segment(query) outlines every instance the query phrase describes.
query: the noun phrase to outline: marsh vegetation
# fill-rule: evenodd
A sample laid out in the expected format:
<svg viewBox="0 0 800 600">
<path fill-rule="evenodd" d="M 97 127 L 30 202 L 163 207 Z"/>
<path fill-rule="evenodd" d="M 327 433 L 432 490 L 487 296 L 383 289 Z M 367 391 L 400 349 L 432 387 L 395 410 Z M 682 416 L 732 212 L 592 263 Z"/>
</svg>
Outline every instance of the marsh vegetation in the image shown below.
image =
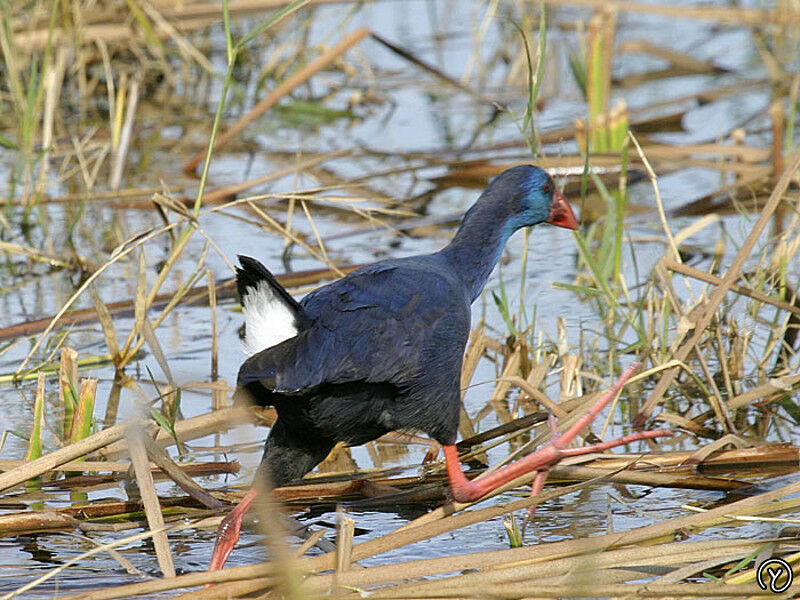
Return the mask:
<svg viewBox="0 0 800 600">
<path fill-rule="evenodd" d="M 446 0 L 168 2 L 164 0 L 10 2 L 0 5 L 0 178 L 5 183 L 0 198 L 0 415 L 0 591 L 4 596 L 73 598 L 295 596 L 398 598 L 770 595 L 756 582 L 757 566 L 770 556 L 798 564 L 798 302 L 800 7 L 795 0 L 764 3 L 655 4 L 577 0 L 461 2 Z M 205 573 L 216 525 L 251 482 L 274 411 L 232 405 L 232 386 L 242 354 L 232 264 L 238 252 L 258 257 L 296 296 L 377 258 L 433 251 L 446 243 L 463 213 L 492 176 L 515 164 L 534 162 L 550 171 L 580 214 L 581 230 L 573 234 L 543 226 L 513 237 L 475 312 L 461 380 L 464 401 L 459 448 L 474 474 L 502 465 L 548 440 L 548 413 L 569 424 L 635 358 L 645 365 L 593 430 L 603 440 L 645 425 L 672 428 L 675 437 L 560 463 L 542 494 L 529 499 L 524 482 L 473 506 L 449 502 L 438 449 L 414 432 L 397 432 L 358 448 L 338 447 L 303 483 L 278 489 L 224 572 Z M 296 516 L 309 528 L 292 536 L 275 511 Z M 536 519 L 521 531 L 522 510 L 537 504 Z"/>
</svg>

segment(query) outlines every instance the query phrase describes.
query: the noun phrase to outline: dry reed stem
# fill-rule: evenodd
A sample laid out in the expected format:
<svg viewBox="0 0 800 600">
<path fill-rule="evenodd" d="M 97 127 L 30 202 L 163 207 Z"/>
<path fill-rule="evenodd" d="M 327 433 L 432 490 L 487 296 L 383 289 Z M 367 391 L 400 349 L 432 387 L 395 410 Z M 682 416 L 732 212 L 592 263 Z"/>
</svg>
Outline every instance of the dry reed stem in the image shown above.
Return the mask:
<svg viewBox="0 0 800 600">
<path fill-rule="evenodd" d="M 715 314 L 718 307 L 731 287 L 738 278 L 743 264 L 749 257 L 756 242 L 772 216 L 794 176 L 795 172 L 800 166 L 800 148 L 798 148 L 787 161 L 790 166 L 784 172 L 770 195 L 769 199 L 722 280 L 705 303 L 697 307 L 701 310 L 694 323 L 693 332 L 689 338 L 683 342 L 673 355 L 678 361 L 685 361 L 691 351 L 705 333 L 706 328 Z M 654 408 L 658 404 L 677 373 L 677 367 L 664 372 L 634 421 L 634 426 L 642 427 Z"/>
<path fill-rule="evenodd" d="M 134 188 L 117 190 L 116 191 L 104 190 L 91 191 L 55 196 L 48 196 L 41 194 L 37 200 L 41 203 L 68 204 L 87 201 L 96 202 L 104 200 L 110 200 L 134 198 L 148 198 L 162 191 L 162 188 L 151 187 L 153 188 L 142 188 L 138 189 Z M 0 198 L 0 207 L 8 205 L 14 205 L 19 203 L 11 198 Z"/>
<path fill-rule="evenodd" d="M 171 24 L 178 33 L 183 34 L 220 24 L 221 19 L 221 10 L 218 2 L 193 2 L 189 3 L 153 2 L 166 23 Z M 146 44 L 146 37 L 129 23 L 130 11 L 119 11 L 110 17 L 106 17 L 99 21 L 87 19 L 80 29 L 80 39 L 85 45 L 100 41 L 124 41 L 127 45 Z M 264 11 L 284 7 L 288 4 L 288 0 L 232 0 L 229 4 L 229 11 L 232 17 L 252 15 L 263 15 Z M 18 49 L 29 52 L 44 50 L 50 36 L 47 26 L 14 32 L 13 43 Z M 52 45 L 57 46 L 65 45 L 70 46 L 75 44 L 75 32 L 64 28 L 56 27 L 52 35 Z M 159 27 L 152 32 L 160 38 L 166 38 L 172 35 L 168 28 Z M 308 5 L 339 3 L 343 0 L 309 0 Z"/>
<path fill-rule="evenodd" d="M 796 373 L 791 373 L 783 376 L 774 378 L 765 383 L 726 401 L 730 410 L 734 410 L 773 394 L 781 396 L 790 392 L 800 381 L 800 374 Z"/>
<path fill-rule="evenodd" d="M 361 28 L 344 37 L 335 45 L 310 62 L 288 78 L 252 108 L 224 133 L 218 136 L 213 147 L 215 151 L 243 131 L 248 125 L 277 103 L 282 98 L 304 83 L 320 70 L 324 69 L 351 47 L 359 42 L 370 33 L 366 28 Z M 193 172 L 200 163 L 205 159 L 206 151 L 202 151 L 195 155 L 185 166 L 186 171 Z"/>
<path fill-rule="evenodd" d="M 139 5 L 155 24 L 158 30 L 163 36 L 171 39 L 176 45 L 183 56 L 191 58 L 209 74 L 217 74 L 217 71 L 209 59 L 199 51 L 182 35 L 178 31 L 148 0 L 138 0 Z M 230 2 L 228 9 L 231 10 Z"/>
<path fill-rule="evenodd" d="M 650 547 L 648 553 L 637 547 L 611 550 L 590 555 L 564 558 L 555 558 L 545 562 L 535 561 L 511 561 L 472 573 L 430 581 L 404 583 L 392 588 L 377 590 L 373 593 L 382 597 L 399 597 L 408 592 L 426 593 L 433 597 L 439 592 L 449 589 L 475 587 L 495 583 L 511 583 L 517 581 L 529 581 L 588 572 L 598 574 L 607 569 L 622 566 L 629 568 L 628 578 L 641 577 L 631 567 L 655 565 L 676 566 L 686 562 L 695 562 L 708 556 L 709 551 L 718 550 L 721 558 L 725 557 L 730 560 L 756 550 L 764 544 L 760 541 L 750 540 L 730 540 L 728 544 L 722 545 L 709 541 L 662 544 Z M 313 590 L 319 591 L 322 577 L 313 580 Z"/>
<path fill-rule="evenodd" d="M 633 142 L 645 168 L 653 188 L 657 208 L 661 224 L 667 238 L 672 255 L 673 260 L 678 263 L 682 262 L 680 256 L 678 249 L 668 224 L 661 197 L 656 174 L 647 158 L 647 156 L 644 152 L 638 141 L 631 131 L 628 131 L 628 138 Z"/>
<path fill-rule="evenodd" d="M 109 187 L 113 190 L 117 190 L 120 186 L 121 181 L 126 158 L 130 147 L 131 139 L 139 96 L 140 81 L 138 77 L 134 77 L 130 82 L 127 93 L 127 102 L 124 120 L 121 131 L 120 140 L 118 146 L 114 148 L 112 155 L 111 176 L 110 175 Z"/>
<path fill-rule="evenodd" d="M 737 284 L 730 285 L 730 291 L 794 314 L 800 315 L 800 308 L 794 305 L 781 300 L 775 299 L 762 293 Z M 678 263 L 663 256 L 659 261 L 668 269 L 679 273 L 705 282 L 717 286 L 722 283 L 722 278 L 682 263 Z"/>
<path fill-rule="evenodd" d="M 73 269 L 77 267 L 75 263 L 71 261 L 64 260 L 64 258 L 55 256 L 31 247 L 11 242 L 0 241 L 0 251 L 12 254 L 18 254 L 29 258 L 38 262 L 45 263 L 52 266 L 56 266 L 64 268 Z"/>
<path fill-rule="evenodd" d="M 303 239 L 287 225 L 283 225 L 249 199 L 247 201 L 248 208 L 257 215 L 268 225 L 289 241 L 300 246 L 312 256 L 324 263 L 338 276 L 343 276 L 343 274 L 324 254 L 319 252 L 312 246 Z"/>
<path fill-rule="evenodd" d="M 711 394 L 706 396 L 706 400 L 710 406 L 723 432 L 728 433 L 736 430 L 732 422 L 729 414 L 725 407 L 724 402 L 715 381 L 712 373 L 708 366 L 703 354 L 698 346 L 695 346 L 693 350 L 695 358 L 700 366 L 707 385 L 711 390 Z"/>
<path fill-rule="evenodd" d="M 218 349 L 219 345 L 218 338 L 217 307 L 217 301 L 216 284 L 211 269 L 206 269 L 206 276 L 208 289 L 209 307 L 211 322 L 211 380 L 216 381 L 218 377 Z"/>
<path fill-rule="evenodd" d="M 402 580 L 470 569 L 484 569 L 510 562 L 527 561 L 542 563 L 558 558 L 584 555 L 673 536 L 676 530 L 704 527 L 720 524 L 728 520 L 724 515 L 745 513 L 782 497 L 800 492 L 800 481 L 780 488 L 712 509 L 707 512 L 670 519 L 651 525 L 623 532 L 616 532 L 584 539 L 564 541 L 498 551 L 461 554 L 453 557 L 396 563 L 384 566 L 379 578 L 369 569 L 348 571 L 340 575 L 340 585 L 379 585 Z M 537 499 L 527 499 L 500 506 L 463 513 L 421 527 L 405 528 L 353 547 L 353 560 L 357 561 L 512 511 L 520 509 L 561 494 L 545 492 Z M 66 600 L 109 600 L 199 585 L 213 581 L 236 581 L 270 575 L 274 567 L 270 562 L 258 565 L 232 568 L 212 573 L 199 573 L 179 576 L 173 579 L 134 584 L 69 596 Z M 297 567 L 306 572 L 319 572 L 333 569 L 335 565 L 335 552 L 316 557 L 298 559 Z M 221 584 L 219 593 L 228 588 Z"/>
<path fill-rule="evenodd" d="M 621 42 L 616 50 L 620 53 L 645 53 L 669 61 L 673 65 L 685 70 L 697 73 L 707 73 L 719 70 L 709 61 L 700 60 L 693 57 L 686 53 L 670 48 L 653 44 L 643 39 L 635 39 Z"/>
<path fill-rule="evenodd" d="M 0 474 L 0 492 L 7 490 L 27 480 L 43 474 L 55 468 L 106 446 L 124 437 L 126 428 L 130 425 L 131 421 L 125 421 L 60 449 L 45 455 L 31 462 L 25 463 L 10 471 Z"/>
<path fill-rule="evenodd" d="M 479 598 L 510 600 L 532 598 L 573 598 L 596 597 L 637 598 L 729 597 L 735 592 L 738 597 L 749 595 L 753 597 L 775 598 L 779 599 L 792 597 L 792 592 L 777 594 L 764 590 L 755 583 L 733 587 L 724 583 L 704 583 L 663 585 L 653 584 L 599 584 L 584 581 L 577 583 L 545 585 L 532 590 L 530 583 L 505 583 L 497 585 L 488 584 L 479 590 Z M 471 597 L 472 590 L 454 589 L 439 592 L 434 598 L 443 599 Z M 409 599 L 430 598 L 427 594 L 416 595 L 412 592 L 402 597 Z M 395 598 L 395 596 L 377 593 L 369 595 L 372 599 Z"/>
<path fill-rule="evenodd" d="M 521 350 L 518 346 L 507 359 L 501 376 L 496 382 L 495 387 L 487 405 L 482 411 L 478 413 L 476 419 L 479 423 L 485 415 L 484 410 L 489 407 L 494 411 L 497 416 L 498 420 L 501 424 L 511 422 L 513 418 L 505 401 L 507 395 L 511 385 L 506 379 L 519 371 L 521 360 Z"/>
<path fill-rule="evenodd" d="M 726 446 L 731 445 L 739 449 L 745 448 L 749 448 L 751 444 L 747 441 L 734 434 L 729 433 L 705 445 L 694 452 L 687 459 L 680 464 L 697 466 L 705 462 L 708 457 L 717 452 Z"/>
<path fill-rule="evenodd" d="M 30 360 L 38 350 L 43 342 L 61 318 L 78 298 L 97 280 L 104 271 L 117 262 L 151 239 L 177 226 L 178 222 L 159 228 L 150 229 L 136 235 L 116 248 L 107 261 L 100 266 L 90 275 L 83 282 L 68 299 L 44 329 L 41 336 L 34 344 L 15 372 L 15 376 L 21 374 Z"/>
<path fill-rule="evenodd" d="M 168 539 L 164 527 L 163 517 L 148 459 L 143 438 L 146 434 L 137 423 L 133 423 L 126 431 L 130 456 L 148 524 L 153 537 L 153 541 L 158 563 L 163 575 L 170 578 L 176 575 Z"/>
<path fill-rule="evenodd" d="M 527 381 L 518 376 L 514 375 L 509 377 L 501 377 L 510 384 L 518 387 L 519 389 L 538 402 L 550 413 L 559 419 L 566 417 L 568 413 L 558 404 L 549 399 L 547 395 L 534 387 Z"/>
<path fill-rule="evenodd" d="M 194 482 L 194 480 L 172 460 L 165 450 L 159 445 L 148 435 L 141 436 L 149 459 L 172 479 L 179 487 L 192 497 L 205 506 L 211 509 L 218 509 L 224 507 L 223 503 L 212 496 Z"/>
<path fill-rule="evenodd" d="M 39 532 L 57 529 L 73 529 L 78 525 L 79 521 L 70 515 L 60 513 L 54 510 L 38 510 L 21 513 L 0 514 L 0 537 L 15 536 L 24 533 Z"/>
<path fill-rule="evenodd" d="M 306 159 L 297 161 L 290 166 L 272 171 L 262 176 L 244 182 L 223 187 L 206 193 L 203 200 L 204 204 L 211 204 L 221 202 L 232 196 L 236 195 L 253 187 L 294 174 L 300 173 L 312 167 L 334 159 L 350 155 L 352 150 L 340 150 L 320 155 L 316 155 Z"/>
<path fill-rule="evenodd" d="M 492 105 L 496 105 L 496 100 L 487 97 L 467 85 L 468 78 L 464 78 L 463 81 L 459 81 L 447 75 L 439 69 L 417 57 L 410 51 L 390 41 L 375 32 L 370 32 L 371 38 L 402 58 L 413 64 L 449 85 L 454 87 L 481 102 Z"/>
<path fill-rule="evenodd" d="M 741 481 L 728 478 L 719 478 L 681 474 L 633 471 L 626 469 L 635 465 L 639 458 L 629 458 L 627 462 L 621 461 L 617 463 L 617 468 L 600 468 L 563 464 L 551 468 L 549 480 L 578 481 L 606 481 L 623 484 L 656 487 L 726 491 L 730 491 L 752 486 L 749 482 Z M 619 471 L 624 466 L 626 470 Z M 566 458 L 564 463 L 569 462 Z"/>
<path fill-rule="evenodd" d="M 128 473 L 131 464 L 126 461 L 90 461 L 72 461 L 54 467 L 51 471 L 56 472 L 89 472 L 114 473 Z M 236 467 L 236 461 L 230 462 L 201 462 L 183 463 L 177 467 L 185 472 L 194 474 L 201 473 L 210 474 L 236 472 L 230 469 Z M 24 465 L 27 461 L 20 459 L 0 459 L 0 471 L 6 472 Z M 152 468 L 155 474 L 161 471 L 154 464 Z"/>
<path fill-rule="evenodd" d="M 625 467 L 634 459 L 638 461 L 628 469 L 651 468 L 668 469 L 672 472 L 688 470 L 695 470 L 699 467 L 730 471 L 741 469 L 750 470 L 761 466 L 789 464 L 800 460 L 800 449 L 790 444 L 784 443 L 767 444 L 753 447 L 747 447 L 731 450 L 722 450 L 718 440 L 704 446 L 700 451 L 675 451 L 663 454 L 642 454 L 620 453 L 614 454 L 586 455 L 591 461 L 584 464 L 584 466 L 595 466 L 614 470 Z M 734 444 L 736 436 L 732 434 L 719 439 Z M 709 446 L 715 449 L 712 456 L 701 451 Z M 693 460 L 702 453 L 702 461 Z"/>
<path fill-rule="evenodd" d="M 689 6 L 674 4 L 663 4 L 656 5 L 629 1 L 581 0 L 545 0 L 546 4 L 560 6 L 565 5 L 582 6 L 598 10 L 605 9 L 612 9 L 618 12 L 630 12 L 674 18 L 705 20 L 736 27 L 772 24 L 785 27 L 800 24 L 800 13 L 789 10 L 746 9 L 729 7 Z"/>
<path fill-rule="evenodd" d="M 473 438 L 476 433 L 472 422 L 463 404 L 464 395 L 473 377 L 485 348 L 485 336 L 483 327 L 479 325 L 470 332 L 469 340 L 462 363 L 462 368 L 460 378 L 460 394 L 461 400 L 459 414 L 459 429 L 462 439 Z"/>
<path fill-rule="evenodd" d="M 340 512 L 337 530 L 336 547 L 336 572 L 339 573 L 352 569 L 352 555 L 353 539 L 355 527 L 355 521 L 351 518 Z"/>
<path fill-rule="evenodd" d="M 68 560 L 62 564 L 12 592 L 1 597 L 0 600 L 9 600 L 43 583 L 56 576 L 68 568 L 81 561 L 103 552 L 109 551 L 117 547 L 152 537 L 152 531 L 145 531 L 145 532 L 119 539 L 109 543 L 96 546 L 95 548 Z M 189 529 L 202 524 L 203 520 L 190 524 L 182 524 L 173 526 L 168 529 L 174 531 L 179 531 Z M 161 579 L 155 581 L 174 581 L 174 579 Z M 89 596 L 93 597 L 94 592 L 88 592 Z"/>
<path fill-rule="evenodd" d="M 174 430 L 178 438 L 184 442 L 218 432 L 228 426 L 233 426 L 250 421 L 251 413 L 247 407 L 237 406 L 209 412 L 198 416 L 180 420 L 174 424 Z M 102 457 L 112 460 L 127 455 L 127 441 L 117 438 L 113 444 L 109 444 L 96 454 Z M 160 429 L 155 438 L 155 443 L 163 447 L 174 445 L 175 441 L 171 434 Z M 155 429 L 155 425 L 150 428 Z"/>
</svg>

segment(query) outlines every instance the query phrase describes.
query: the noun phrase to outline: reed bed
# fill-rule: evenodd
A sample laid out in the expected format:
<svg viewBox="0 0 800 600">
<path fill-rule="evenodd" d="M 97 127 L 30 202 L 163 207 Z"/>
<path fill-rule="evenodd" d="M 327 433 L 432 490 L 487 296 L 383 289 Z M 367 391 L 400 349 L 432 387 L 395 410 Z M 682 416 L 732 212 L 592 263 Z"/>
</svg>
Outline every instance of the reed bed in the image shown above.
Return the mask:
<svg viewBox="0 0 800 600">
<path fill-rule="evenodd" d="M 391 3 L 269 0 L 69 2 L 8 2 L 0 6 L 0 140 L 5 188 L 0 196 L 0 246 L 4 297 L 17 299 L 15 288 L 38 290 L 36 305 L 6 301 L 0 336 L 0 393 L 28 416 L 9 418 L 0 439 L 0 535 L 16 548 L 26 539 L 75 536 L 89 549 L 36 574 L 1 584 L 5 599 L 41 593 L 69 598 L 194 597 L 481 598 L 580 597 L 791 597 L 797 586 L 776 593 L 758 581 L 762 562 L 779 557 L 797 571 L 800 547 L 797 534 L 798 461 L 797 253 L 800 248 L 797 37 L 800 9 L 790 0 L 758 9 L 568 0 L 474 3 L 470 28 L 456 40 L 468 48 L 459 75 L 439 56 L 449 21 L 441 2 L 426 3 L 443 30 L 406 44 L 368 14 Z M 676 437 L 621 452 L 568 458 L 552 469 L 548 487 L 534 498 L 515 494 L 534 479 L 528 475 L 475 505 L 451 502 L 437 444 L 410 432 L 394 432 L 367 446 L 368 466 L 342 445 L 300 483 L 277 489 L 254 512 L 270 561 L 211 573 L 184 567 L 175 545 L 212 531 L 243 492 L 222 482 L 259 443 L 225 447 L 237 426 L 271 426 L 277 414 L 235 402 L 225 323 L 236 319 L 231 257 L 233 238 L 270 240 L 281 283 L 298 294 L 359 267 L 377 254 L 348 249 L 396 242 L 428 248 L 444 242 L 463 212 L 436 203 L 463 188 L 483 188 L 490 177 L 513 165 L 534 162 L 551 171 L 580 211 L 582 226 L 570 247 L 575 275 L 553 283 L 588 318 L 578 325 L 565 314 L 542 315 L 525 284 L 537 244 L 525 236 L 482 303 L 464 358 L 459 451 L 472 476 L 498 467 L 549 441 L 548 415 L 563 429 L 575 421 L 634 356 L 645 364 L 586 440 L 656 423 L 673 429 Z M 645 525 L 555 541 L 532 540 L 516 522 L 523 511 L 602 486 L 637 507 L 634 489 L 697 490 L 717 494 L 719 503 L 692 502 Z M 637 19 L 657 19 L 666 27 L 703 23 L 747 35 L 761 66 L 740 74 L 712 56 L 633 37 Z M 409 90 L 458 114 L 442 118 L 439 145 L 400 144 L 389 150 L 349 130 L 391 118 Z M 701 107 L 722 107 L 746 92 L 765 101 L 719 127 L 699 128 L 686 143 L 669 141 Z M 203 367 L 187 378 L 173 338 L 188 316 L 203 324 Z M 85 587 L 56 583 L 105 555 L 129 575 L 122 584 Z M 398 510 L 411 506 L 417 517 L 360 542 L 359 512 Z M 398 560 L 393 551 L 450 534 L 464 540 L 450 555 Z M 681 93 L 628 106 L 625 93 L 690 77 L 705 78 Z M 495 521 L 509 548 L 488 550 L 463 529 Z M 668 184 L 695 172 L 710 173 L 690 198 L 676 200 Z M 334 535 L 287 517 L 337 511 Z M 582 117 L 553 118 L 548 109 L 571 92 Z M 250 160 L 266 170 L 232 180 L 227 170 Z M 148 566 L 140 570 L 126 548 L 139 543 Z M 618 68 L 637 55 L 652 69 Z M 207 408 L 186 407 L 189 396 Z"/>
</svg>

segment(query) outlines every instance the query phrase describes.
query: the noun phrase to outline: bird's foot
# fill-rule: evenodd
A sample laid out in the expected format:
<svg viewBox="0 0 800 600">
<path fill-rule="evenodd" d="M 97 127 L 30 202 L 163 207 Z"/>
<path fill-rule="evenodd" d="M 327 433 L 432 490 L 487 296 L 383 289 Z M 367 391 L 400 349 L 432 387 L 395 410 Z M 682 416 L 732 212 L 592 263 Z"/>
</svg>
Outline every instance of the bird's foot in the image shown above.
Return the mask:
<svg viewBox="0 0 800 600">
<path fill-rule="evenodd" d="M 460 468 L 457 450 L 454 445 L 444 446 L 447 472 L 453 498 L 460 502 L 471 502 L 477 500 L 505 484 L 521 476 L 539 470 L 533 484 L 543 485 L 547 470 L 568 456 L 578 456 L 605 450 L 640 440 L 669 436 L 673 434 L 666 430 L 647 431 L 631 434 L 615 440 L 593 444 L 578 448 L 566 448 L 580 431 L 589 426 L 639 367 L 639 363 L 634 363 L 622 375 L 612 388 L 602 395 L 592 407 L 561 435 L 555 435 L 550 443 L 531 454 L 490 474 L 483 475 L 471 481 L 467 480 Z"/>
</svg>

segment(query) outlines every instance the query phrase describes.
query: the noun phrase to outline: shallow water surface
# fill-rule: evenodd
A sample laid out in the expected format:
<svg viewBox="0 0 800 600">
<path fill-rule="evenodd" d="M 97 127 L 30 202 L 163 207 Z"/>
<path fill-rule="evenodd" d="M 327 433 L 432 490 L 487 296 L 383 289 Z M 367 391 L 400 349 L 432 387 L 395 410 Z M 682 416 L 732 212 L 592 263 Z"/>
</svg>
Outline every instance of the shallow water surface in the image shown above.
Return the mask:
<svg viewBox="0 0 800 600">
<path fill-rule="evenodd" d="M 422 167 L 404 152 L 430 152 L 454 159 L 478 132 L 473 149 L 521 139 L 516 123 L 505 114 L 490 122 L 491 107 L 449 87 L 368 39 L 348 55 L 356 66 L 373 74 L 360 90 L 355 80 L 324 100 L 326 105 L 346 109 L 348 93 L 373 94 L 377 100 L 354 109 L 359 117 L 294 127 L 270 112 L 248 131 L 249 149 L 223 149 L 214 157 L 209 180 L 214 189 L 291 166 L 294 153 L 358 148 L 377 152 L 354 153 L 324 164 L 336 177 L 285 176 L 248 193 L 283 193 L 331 184 L 331 195 L 349 199 L 359 195 L 358 187 L 337 188 L 336 181 L 414 164 L 414 170 L 365 180 L 370 189 L 402 202 L 435 189 L 430 180 L 447 172 L 432 160 Z M 741 84 L 743 93 L 689 107 L 682 120 L 683 131 L 657 133 L 654 138 L 674 145 L 714 141 L 740 126 L 752 131 L 747 143 L 767 146 L 769 89 L 748 83 L 766 77 L 750 28 L 623 13 L 617 22 L 617 42 L 645 39 L 657 46 L 672 47 L 726 71 L 656 78 L 633 87 L 615 87 L 612 95 L 636 109 L 726 85 Z M 399 44 L 457 80 L 470 64 L 469 84 L 487 97 L 515 98 L 509 105 L 519 120 L 524 110 L 525 76 L 508 74 L 508 60 L 494 60 L 515 36 L 508 18 L 487 19 L 485 3 L 422 0 L 410 2 L 374 2 L 356 8 L 337 4 L 315 8 L 308 21 L 308 40 L 333 42 L 344 32 L 363 25 Z M 571 347 L 602 327 L 593 306 L 552 283 L 572 283 L 577 275 L 575 242 L 566 230 L 540 226 L 532 232 L 526 271 L 522 273 L 523 234 L 512 237 L 499 267 L 474 307 L 474 320 L 483 319 L 492 334 L 502 338 L 508 332 L 491 296 L 503 280 L 513 314 L 519 311 L 520 280 L 524 278 L 524 305 L 545 340 L 557 340 L 556 317 L 563 317 Z M 526 544 L 577 538 L 641 526 L 684 513 L 680 505 L 721 499 L 720 493 L 628 486 L 624 501 L 613 486 L 597 486 L 544 503 L 526 533 Z M 238 253 L 256 257 L 276 272 L 319 268 L 321 263 L 296 246 L 284 261 L 284 238 L 246 222 L 257 218 L 241 206 L 203 215 L 198 222 L 205 235 L 194 235 L 163 291 L 177 289 L 194 269 L 208 238 L 215 242 L 203 261 L 217 279 L 232 276 L 228 264 Z M 292 223 L 313 244 L 316 228 L 332 261 L 356 264 L 436 250 L 446 243 L 453 226 L 400 233 L 348 213 L 315 210 L 313 227 L 298 208 Z M 180 407 L 184 418 L 206 413 L 212 406 L 212 395 L 192 382 L 210 382 L 211 331 L 208 305 L 178 306 L 156 331 L 175 382 L 184 387 Z M 548 48 L 537 123 L 541 133 L 568 125 L 585 114 L 585 103 L 569 72 L 567 54 L 579 47 L 574 23 L 587 21 L 588 11 L 564 6 L 549 11 Z M 71 533 L 0 537 L 0 592 L 9 592 L 103 542 L 141 532 L 137 530 L 85 534 L 92 542 Z M 80 283 L 75 274 L 37 264 L 32 275 L 20 275 L 17 268 L 0 268 L 0 326 L 55 314 Z M 161 223 L 154 211 L 88 201 L 72 235 L 76 251 L 97 262 L 105 261 L 105 247 Z M 192 134 L 174 111 L 161 115 L 150 106 L 143 114 L 142 132 L 176 142 L 177 151 L 157 146 L 145 170 L 128 175 L 128 186 L 191 189 L 194 183 L 180 174 Z M 249 425 L 187 443 L 188 457 L 199 460 L 237 459 L 242 467 L 237 476 L 202 476 L 197 482 L 209 490 L 250 483 L 268 429 Z M 509 547 L 501 517 L 365 560 L 366 565 Z M 629 282 L 648 271 L 664 252 L 651 184 L 645 179 L 631 186 L 630 203 L 646 207 L 627 220 L 636 260 L 624 257 Z M 141 580 L 141 576 L 127 574 L 107 553 L 80 560 L 25 597 L 54 597 L 62 590 L 79 591 Z M 664 209 L 671 211 L 730 182 L 713 169 L 697 167 L 658 173 Z M 234 300 L 222 300 L 216 310 L 220 377 L 232 384 L 244 355 L 238 335 L 242 317 Z M 731 259 L 755 217 L 733 214 L 691 237 L 702 266 L 720 238 L 728 239 L 723 259 Z M 3 431 L 27 435 L 31 429 L 34 381 L 0 385 Z M 178 573 L 204 570 L 213 548 L 213 530 L 191 530 L 169 534 Z M 457 186 L 436 190 L 425 202 L 414 203 L 430 219 L 463 213 L 480 191 Z M 136 297 L 136 259 L 116 264 L 101 278 L 98 293 L 106 303 Z M 363 542 L 396 529 L 418 513 L 350 510 Z M 83 357 L 107 353 L 101 327 L 95 322 L 73 326 L 66 340 Z M 498 372 L 489 361 L 481 362 L 465 399 L 468 413 L 474 417 L 486 402 Z M 614 57 L 614 76 L 619 79 L 664 68 L 665 61 L 635 53 Z M 136 541 L 117 550 L 145 575 L 159 575 L 151 541 Z M 125 371 L 153 398 L 148 368 L 159 382 L 165 379 L 149 347 Z M 102 424 L 115 375 L 112 365 L 81 370 L 81 376 L 99 377 L 95 419 Z M 248 528 L 228 565 L 252 564 L 265 557 L 260 535 Z M 0 372 L 13 373 L 33 343 L 23 337 L 2 350 Z M 27 493 L 23 502 L 33 508 L 70 506 L 70 492 Z M 410 444 L 382 466 L 405 466 L 415 474 L 426 448 Z M 144 253 L 150 283 L 169 251 L 168 240 L 159 238 Z M 140 412 L 140 395 L 128 388 L 122 390 L 116 419 L 121 420 Z M 52 228 L 70 219 L 75 207 L 54 203 L 41 206 Z M 6 435 L 0 459 L 22 458 L 27 443 L 16 434 Z M 224 69 L 224 38 L 217 28 L 207 38 L 214 64 Z M 88 491 L 88 501 L 127 498 L 124 484 Z M 487 154 L 502 163 L 528 159 L 529 152 L 520 146 Z M 56 425 L 56 376 L 48 377 L 48 427 Z M 244 102 L 225 116 L 228 123 L 253 104 L 256 90 L 244 85 Z M 341 83 L 338 71 L 310 84 L 308 94 L 319 101 L 328 76 Z M 574 150 L 573 142 L 547 144 L 542 152 L 551 157 Z M 367 449 L 360 447 L 350 450 L 359 468 L 374 466 Z M 198 103 L 211 120 L 220 85 L 214 80 L 207 104 Z M 286 219 L 286 202 L 274 199 L 265 204 L 275 218 Z M 122 340 L 135 322 L 132 315 L 113 320 Z M 682 216 L 668 222 L 675 233 L 697 219 Z M 334 524 L 334 512 L 308 517 L 308 523 Z M 505 444 L 488 453 L 493 463 L 505 457 L 510 449 Z M 499 424 L 492 411 L 478 424 L 481 431 Z M 751 523 L 747 534 L 766 536 L 772 528 Z M 162 497 L 181 493 L 171 483 L 159 483 Z M 613 420 L 612 432 L 627 431 L 625 414 Z M 50 195 L 67 194 L 70 186 L 54 181 Z M 74 307 L 93 307 L 90 294 L 83 294 Z M 521 495 L 508 493 L 488 502 L 502 502 Z M 59 249 L 68 246 L 60 233 L 53 235 Z M 267 62 L 272 46 L 256 48 Z M 47 435 L 48 451 L 57 447 L 56 437 Z M 235 444 L 238 449 L 222 454 L 217 448 Z M 711 530 L 702 535 L 725 535 L 725 530 Z M 363 206 L 378 207 L 378 200 L 365 200 Z M 33 364 L 47 358 L 44 347 Z M 758 327 L 743 314 L 744 326 Z M 284 30 L 276 40 L 292 39 Z M 255 24 L 245 19 L 243 30 Z M 361 229 L 359 235 L 339 235 Z"/>
</svg>

